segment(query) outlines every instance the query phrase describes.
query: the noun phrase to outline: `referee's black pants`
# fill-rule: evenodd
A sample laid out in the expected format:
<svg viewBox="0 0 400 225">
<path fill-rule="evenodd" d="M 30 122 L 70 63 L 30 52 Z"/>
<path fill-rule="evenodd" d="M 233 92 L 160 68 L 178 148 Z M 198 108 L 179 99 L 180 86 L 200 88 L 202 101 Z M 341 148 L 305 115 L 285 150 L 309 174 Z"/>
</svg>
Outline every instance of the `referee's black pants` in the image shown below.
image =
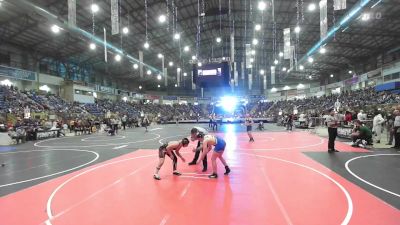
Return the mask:
<svg viewBox="0 0 400 225">
<path fill-rule="evenodd" d="M 328 150 L 334 150 L 335 148 L 335 140 L 337 136 L 337 128 L 334 128 L 328 127 L 329 140 L 328 143 Z"/>
<path fill-rule="evenodd" d="M 200 155 L 200 154 L 203 150 L 199 151 L 197 151 L 196 150 L 195 155 L 193 159 L 192 162 L 196 163 Z M 203 160 L 203 168 L 206 169 L 207 169 L 208 164 L 207 163 L 207 155 L 206 155 Z M 196 149 L 200 147 L 200 142 L 199 140 L 196 148 Z"/>
</svg>

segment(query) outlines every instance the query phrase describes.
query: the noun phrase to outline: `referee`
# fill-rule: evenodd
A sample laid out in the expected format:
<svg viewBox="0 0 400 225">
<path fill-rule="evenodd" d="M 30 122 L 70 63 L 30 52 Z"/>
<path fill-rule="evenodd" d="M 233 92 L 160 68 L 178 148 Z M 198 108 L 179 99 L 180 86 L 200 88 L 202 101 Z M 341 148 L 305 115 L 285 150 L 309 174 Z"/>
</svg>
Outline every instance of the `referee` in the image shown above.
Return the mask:
<svg viewBox="0 0 400 225">
<path fill-rule="evenodd" d="M 335 140 L 337 136 L 337 130 L 339 123 L 339 122 L 335 114 L 334 108 L 329 110 L 329 114 L 326 118 L 326 122 L 328 127 L 329 140 L 328 145 L 328 152 L 331 153 L 335 152 L 339 152 L 339 151 L 335 149 Z"/>
<path fill-rule="evenodd" d="M 197 136 L 200 132 L 201 133 L 205 135 L 209 132 L 205 129 L 201 127 L 193 127 L 191 130 L 191 139 L 192 141 L 197 140 Z M 203 148 L 202 147 L 202 141 L 198 140 L 198 143 L 196 149 L 195 155 L 193 159 L 189 164 L 190 165 L 196 165 L 198 159 Z M 206 172 L 208 164 L 207 163 L 207 156 L 205 156 L 203 160 L 203 168 L 202 172 Z"/>
</svg>

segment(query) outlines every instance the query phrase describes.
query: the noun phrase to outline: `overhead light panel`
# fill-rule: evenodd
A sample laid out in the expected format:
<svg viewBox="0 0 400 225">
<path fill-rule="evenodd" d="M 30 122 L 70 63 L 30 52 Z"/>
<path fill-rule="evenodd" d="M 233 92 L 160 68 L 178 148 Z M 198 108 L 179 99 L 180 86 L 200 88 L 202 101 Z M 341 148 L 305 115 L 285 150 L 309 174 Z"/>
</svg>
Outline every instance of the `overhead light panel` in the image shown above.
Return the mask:
<svg viewBox="0 0 400 225">
<path fill-rule="evenodd" d="M 144 48 L 147 49 L 149 48 L 149 43 L 147 42 L 144 43 Z"/>
<path fill-rule="evenodd" d="M 128 27 L 123 27 L 122 31 L 124 35 L 125 34 L 128 34 L 129 32 L 129 31 Z"/>
<path fill-rule="evenodd" d="M 180 38 L 180 34 L 179 33 L 175 33 L 174 35 L 174 39 L 177 40 L 181 39 Z"/>
<path fill-rule="evenodd" d="M 96 45 L 94 43 L 90 43 L 89 47 L 91 50 L 95 50 L 96 49 Z"/>
<path fill-rule="evenodd" d="M 223 40 L 219 37 L 217 37 L 216 40 L 217 43 L 219 43 Z"/>
<path fill-rule="evenodd" d="M 187 52 L 191 49 L 190 48 L 189 46 L 185 46 L 184 49 L 185 52 Z"/>
<path fill-rule="evenodd" d="M 60 27 L 56 25 L 52 25 L 51 29 L 53 33 L 57 33 L 56 34 L 60 32 Z"/>
<path fill-rule="evenodd" d="M 319 49 L 321 50 L 319 51 L 321 54 L 325 54 L 326 53 L 326 49 L 323 47 Z"/>
<path fill-rule="evenodd" d="M 197 65 L 199 66 L 197 67 L 201 67 L 202 65 L 202 63 L 200 61 Z"/>
<path fill-rule="evenodd" d="M 137 65 L 139 64 L 134 64 L 133 67 L 136 71 L 137 70 L 139 66 Z"/>
<path fill-rule="evenodd" d="M 163 58 L 163 54 L 159 53 L 158 56 L 158 58 L 161 58 L 159 59 Z"/>
<path fill-rule="evenodd" d="M 280 62 L 276 59 L 274 61 L 275 66 L 276 65 Z"/>
<path fill-rule="evenodd" d="M 171 61 L 169 63 L 170 68 L 171 67 L 175 64 Z"/>
<path fill-rule="evenodd" d="M 370 14 L 368 13 L 363 13 L 361 17 L 361 20 L 364 21 L 368 21 L 370 18 Z"/>
<path fill-rule="evenodd" d="M 316 4 L 314 3 L 310 3 L 308 6 L 308 11 L 312 11 L 311 12 L 315 10 L 316 8 Z"/>
<path fill-rule="evenodd" d="M 255 30 L 258 31 L 262 30 L 261 29 L 261 25 L 260 24 L 256 24 L 255 26 Z"/>
<path fill-rule="evenodd" d="M 332 74 L 330 74 L 330 77 L 333 78 L 335 76 Z"/>
<path fill-rule="evenodd" d="M 258 8 L 260 11 L 264 11 L 265 10 L 267 6 L 265 2 L 263 1 L 259 1 L 258 4 Z"/>
<path fill-rule="evenodd" d="M 97 13 L 99 10 L 99 6 L 97 4 L 93 4 L 92 3 L 91 8 L 92 13 Z"/>
<path fill-rule="evenodd" d="M 157 77 L 158 80 L 161 80 L 162 78 L 161 74 L 160 76 L 159 74 Z"/>
<path fill-rule="evenodd" d="M 265 72 L 262 68 L 260 71 L 261 76 L 262 75 L 266 74 L 265 73 Z"/>
<path fill-rule="evenodd" d="M 301 29 L 299 26 L 296 26 L 294 30 L 296 32 L 294 33 L 299 33 Z"/>
<path fill-rule="evenodd" d="M 304 66 L 302 65 L 300 65 L 299 68 L 300 70 L 304 70 Z"/>
<path fill-rule="evenodd" d="M 252 41 L 252 43 L 253 45 L 257 45 L 258 44 L 258 40 L 254 38 Z"/>
<path fill-rule="evenodd" d="M 147 75 L 151 75 L 152 73 L 152 71 L 151 70 L 147 70 L 146 74 L 147 72 Z"/>
<path fill-rule="evenodd" d="M 166 22 L 166 16 L 164 15 L 160 15 L 158 19 L 160 23 L 162 23 Z"/>
<path fill-rule="evenodd" d="M 114 59 L 116 59 L 114 60 L 118 62 L 121 61 L 121 55 L 117 54 L 118 55 L 115 55 Z"/>
<path fill-rule="evenodd" d="M 311 63 L 315 60 L 311 57 L 308 57 L 308 62 Z"/>
</svg>

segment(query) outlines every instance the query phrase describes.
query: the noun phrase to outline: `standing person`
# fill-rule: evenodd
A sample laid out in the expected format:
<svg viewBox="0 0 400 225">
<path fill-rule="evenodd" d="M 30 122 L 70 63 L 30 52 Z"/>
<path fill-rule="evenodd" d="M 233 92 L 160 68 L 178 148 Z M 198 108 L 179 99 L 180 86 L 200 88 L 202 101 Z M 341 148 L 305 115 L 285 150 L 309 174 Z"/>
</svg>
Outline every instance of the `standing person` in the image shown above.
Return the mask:
<svg viewBox="0 0 400 225">
<path fill-rule="evenodd" d="M 395 110 L 393 114 L 394 114 L 395 118 L 394 121 L 394 126 L 393 131 L 395 140 L 395 144 L 393 148 L 400 149 L 400 114 L 399 110 Z"/>
<path fill-rule="evenodd" d="M 127 117 L 128 116 L 124 115 L 121 120 L 122 122 L 123 130 L 126 130 L 127 121 Z"/>
<path fill-rule="evenodd" d="M 388 143 L 385 145 L 392 145 L 394 137 L 394 130 L 393 132 L 394 125 L 394 119 L 392 115 L 388 115 L 386 118 L 387 120 L 387 124 L 386 126 L 388 134 Z"/>
<path fill-rule="evenodd" d="M 288 114 L 286 121 L 287 125 L 287 130 L 292 131 L 293 125 L 293 116 L 292 114 Z"/>
<path fill-rule="evenodd" d="M 180 141 L 172 141 L 159 147 L 159 162 L 156 168 L 156 172 L 153 176 L 153 178 L 157 180 L 161 180 L 160 175 L 159 177 L 159 172 L 165 160 L 165 155 L 169 156 L 172 160 L 173 162 L 173 175 L 179 176 L 182 174 L 181 173 L 177 171 L 177 156 L 184 162 L 186 161 L 185 160 L 179 152 L 182 147 L 187 147 L 190 141 L 186 138 L 184 138 Z"/>
<path fill-rule="evenodd" d="M 375 116 L 373 120 L 373 131 L 375 132 L 376 136 L 376 143 L 380 143 L 383 127 L 383 122 L 384 124 L 385 120 L 380 113 L 381 112 L 377 112 L 379 111 L 375 112 Z"/>
<path fill-rule="evenodd" d="M 202 141 L 203 143 L 203 150 L 201 155 L 197 163 L 198 164 L 205 158 L 207 154 L 212 148 L 214 145 L 214 149 L 213 151 L 211 161 L 212 159 L 212 167 L 213 173 L 208 177 L 211 178 L 216 178 L 218 177 L 217 172 L 217 166 L 216 161 L 217 157 L 222 163 L 225 167 L 225 175 L 228 175 L 231 171 L 225 160 L 222 155 L 225 149 L 226 145 L 226 144 L 225 140 L 219 137 L 211 135 L 205 135 L 201 133 L 197 135 L 198 140 Z"/>
<path fill-rule="evenodd" d="M 191 140 L 193 141 L 197 140 L 198 141 L 197 146 L 195 151 L 195 155 L 193 159 L 189 164 L 190 165 L 196 165 L 198 159 L 203 149 L 202 148 L 202 141 L 198 140 L 197 136 L 201 133 L 202 134 L 207 135 L 208 133 L 209 132 L 205 129 L 201 127 L 193 127 L 191 130 Z M 207 156 L 205 156 L 203 160 L 203 168 L 202 172 L 206 172 L 207 170 L 208 163 L 207 162 Z"/>
<path fill-rule="evenodd" d="M 329 111 L 329 115 L 326 117 L 326 121 L 328 128 L 329 139 L 328 146 L 328 152 L 330 153 L 335 152 L 339 152 L 339 151 L 335 149 L 335 140 L 337 136 L 337 130 L 339 122 L 338 121 L 337 117 L 336 117 L 334 109 L 330 109 Z"/>
<path fill-rule="evenodd" d="M 145 127 L 146 131 L 144 132 L 148 132 L 148 128 L 147 128 L 149 124 L 149 120 L 147 116 L 145 116 L 142 121 L 142 126 Z"/>
<path fill-rule="evenodd" d="M 245 124 L 248 136 L 249 136 L 249 142 L 254 142 L 254 139 L 252 134 L 252 130 L 253 120 L 250 115 L 251 114 L 246 114 L 245 120 Z"/>
</svg>

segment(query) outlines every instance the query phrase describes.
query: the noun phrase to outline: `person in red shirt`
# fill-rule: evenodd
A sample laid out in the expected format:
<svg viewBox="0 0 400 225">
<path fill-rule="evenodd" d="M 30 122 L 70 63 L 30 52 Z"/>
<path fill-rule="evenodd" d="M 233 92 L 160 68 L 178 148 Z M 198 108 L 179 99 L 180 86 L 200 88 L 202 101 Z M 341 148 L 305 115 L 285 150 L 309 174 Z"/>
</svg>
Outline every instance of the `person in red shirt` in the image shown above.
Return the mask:
<svg viewBox="0 0 400 225">
<path fill-rule="evenodd" d="M 348 125 L 352 120 L 352 116 L 351 112 L 347 111 L 346 110 L 345 119 L 345 121 Z"/>
</svg>

